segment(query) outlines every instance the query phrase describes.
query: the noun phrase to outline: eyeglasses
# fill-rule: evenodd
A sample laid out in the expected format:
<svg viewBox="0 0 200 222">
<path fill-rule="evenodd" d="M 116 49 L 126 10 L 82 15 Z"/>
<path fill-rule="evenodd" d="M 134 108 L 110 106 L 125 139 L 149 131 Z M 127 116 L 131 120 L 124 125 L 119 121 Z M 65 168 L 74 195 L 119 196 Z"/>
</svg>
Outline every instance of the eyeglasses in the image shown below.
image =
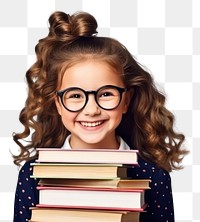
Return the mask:
<svg viewBox="0 0 200 222">
<path fill-rule="evenodd" d="M 96 102 L 99 107 L 105 110 L 112 110 L 118 107 L 121 101 L 123 92 L 127 91 L 127 89 L 118 87 L 113 85 L 108 85 L 100 87 L 97 91 L 90 90 L 92 91 L 86 91 L 80 88 L 76 87 L 72 87 L 56 92 L 59 97 L 63 105 L 68 111 L 75 112 L 82 110 L 86 105 L 88 101 L 89 97 L 88 96 L 89 94 L 93 94 Z"/>
</svg>

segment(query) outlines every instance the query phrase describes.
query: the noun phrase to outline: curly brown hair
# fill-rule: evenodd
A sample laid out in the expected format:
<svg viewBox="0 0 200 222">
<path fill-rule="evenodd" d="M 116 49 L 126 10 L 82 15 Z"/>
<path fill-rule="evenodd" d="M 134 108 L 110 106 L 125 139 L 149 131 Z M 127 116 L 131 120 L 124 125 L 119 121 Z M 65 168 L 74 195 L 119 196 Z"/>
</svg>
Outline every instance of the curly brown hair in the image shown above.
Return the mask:
<svg viewBox="0 0 200 222">
<path fill-rule="evenodd" d="M 155 163 L 160 167 L 168 171 L 181 168 L 180 163 L 187 151 L 181 148 L 185 138 L 183 134 L 175 132 L 173 128 L 174 120 L 174 116 L 165 106 L 165 96 L 157 89 L 151 76 L 136 60 L 122 44 L 113 38 L 97 37 L 97 22 L 93 16 L 84 12 L 79 12 L 72 15 L 57 11 L 52 14 L 49 19 L 49 32 L 48 36 L 40 40 L 35 48 L 37 60 L 27 72 L 26 76 L 28 87 L 28 96 L 25 105 L 20 114 L 19 120 L 23 124 L 24 128 L 23 132 L 13 134 L 13 139 L 20 147 L 20 151 L 19 155 L 13 155 L 15 164 L 19 165 L 22 161 L 26 161 L 37 157 L 36 147 L 61 147 L 67 137 L 70 133 L 64 126 L 58 113 L 55 104 L 56 94 L 62 79 L 63 73 L 71 66 L 83 60 L 90 59 L 99 59 L 103 60 L 117 70 L 122 73 L 122 77 L 125 87 L 133 91 L 133 95 L 130 103 L 128 112 L 124 115 L 120 124 L 116 130 L 116 134 L 121 136 L 129 145 L 133 149 L 138 149 L 140 154 L 144 159 Z M 29 136 L 31 136 L 31 140 L 23 146 L 23 141 Z"/>
</svg>

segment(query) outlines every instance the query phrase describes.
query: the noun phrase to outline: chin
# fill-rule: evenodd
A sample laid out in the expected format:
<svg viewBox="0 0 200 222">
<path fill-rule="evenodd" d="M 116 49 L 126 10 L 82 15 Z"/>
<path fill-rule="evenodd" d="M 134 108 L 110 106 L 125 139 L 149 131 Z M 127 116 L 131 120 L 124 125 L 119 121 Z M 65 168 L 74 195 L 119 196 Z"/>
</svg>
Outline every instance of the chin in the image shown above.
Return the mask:
<svg viewBox="0 0 200 222">
<path fill-rule="evenodd" d="M 86 145 L 91 146 L 95 147 L 93 148 L 98 147 L 98 149 L 101 143 L 102 145 L 102 141 L 98 139 L 84 139 L 82 140 Z"/>
</svg>

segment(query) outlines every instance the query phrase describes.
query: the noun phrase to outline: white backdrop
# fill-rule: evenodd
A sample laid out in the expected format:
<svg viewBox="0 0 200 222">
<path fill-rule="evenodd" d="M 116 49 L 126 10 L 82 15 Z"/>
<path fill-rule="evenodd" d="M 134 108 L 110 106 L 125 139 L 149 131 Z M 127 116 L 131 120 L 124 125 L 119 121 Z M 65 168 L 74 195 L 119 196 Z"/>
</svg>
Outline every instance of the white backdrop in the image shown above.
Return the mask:
<svg viewBox="0 0 200 222">
<path fill-rule="evenodd" d="M 184 160 L 184 170 L 171 173 L 172 179 L 176 222 L 195 222 L 200 221 L 200 179 L 199 175 L 200 169 L 200 68 L 200 0 L 64 0 L 0 0 L 0 155 L 0 221 L 12 222 L 14 195 L 18 171 L 17 167 L 13 164 L 9 149 L 13 150 L 17 147 L 12 141 L 12 132 L 19 132 L 22 128 L 18 120 L 19 112 L 23 107 L 26 96 L 26 86 L 24 80 L 24 76 L 27 69 L 35 61 L 34 48 L 38 40 L 47 34 L 47 20 L 50 14 L 56 10 L 64 11 L 70 14 L 81 10 L 89 12 L 95 16 L 99 25 L 99 35 L 114 37 L 123 43 L 137 59 L 149 69 L 156 81 L 165 91 L 167 95 L 167 107 L 176 115 L 176 128 L 186 135 L 186 146 L 191 152 Z"/>
</svg>

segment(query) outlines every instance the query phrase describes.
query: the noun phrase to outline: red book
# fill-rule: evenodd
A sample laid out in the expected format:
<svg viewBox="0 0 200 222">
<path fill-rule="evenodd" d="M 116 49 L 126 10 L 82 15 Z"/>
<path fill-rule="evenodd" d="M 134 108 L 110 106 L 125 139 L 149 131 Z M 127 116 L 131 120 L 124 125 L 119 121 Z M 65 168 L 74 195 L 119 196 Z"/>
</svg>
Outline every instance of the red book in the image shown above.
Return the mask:
<svg viewBox="0 0 200 222">
<path fill-rule="evenodd" d="M 145 206 L 144 198 L 144 194 L 145 190 L 140 190 L 117 188 L 89 188 L 83 187 L 85 188 L 71 187 L 50 187 L 40 186 L 36 188 L 39 190 L 39 205 L 36 206 L 45 207 L 61 207 L 71 208 L 94 209 L 118 210 L 140 211 L 144 211 L 143 210 Z"/>
</svg>

